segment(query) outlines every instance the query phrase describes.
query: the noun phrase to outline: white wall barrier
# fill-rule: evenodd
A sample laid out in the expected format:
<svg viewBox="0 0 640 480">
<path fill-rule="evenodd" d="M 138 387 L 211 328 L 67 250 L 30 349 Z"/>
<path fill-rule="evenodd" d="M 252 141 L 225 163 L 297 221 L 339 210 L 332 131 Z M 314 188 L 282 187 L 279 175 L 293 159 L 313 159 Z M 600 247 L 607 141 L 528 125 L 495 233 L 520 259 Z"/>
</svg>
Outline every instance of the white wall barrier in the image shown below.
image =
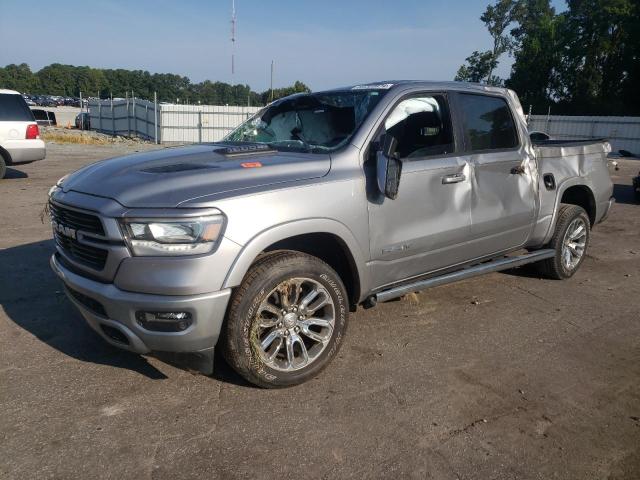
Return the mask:
<svg viewBox="0 0 640 480">
<path fill-rule="evenodd" d="M 168 104 L 159 104 L 134 98 L 121 100 L 103 100 L 91 99 L 88 104 L 91 129 L 113 135 L 136 136 L 162 143 L 195 143 L 219 141 L 236 127 L 257 112 L 262 107 L 220 106 Z"/>
<path fill-rule="evenodd" d="M 557 139 L 587 139 L 605 138 L 609 140 L 614 152 L 623 149 L 637 154 L 640 153 L 640 117 L 591 116 L 583 116 L 531 115 L 529 119 L 529 131 L 542 131 Z"/>
</svg>

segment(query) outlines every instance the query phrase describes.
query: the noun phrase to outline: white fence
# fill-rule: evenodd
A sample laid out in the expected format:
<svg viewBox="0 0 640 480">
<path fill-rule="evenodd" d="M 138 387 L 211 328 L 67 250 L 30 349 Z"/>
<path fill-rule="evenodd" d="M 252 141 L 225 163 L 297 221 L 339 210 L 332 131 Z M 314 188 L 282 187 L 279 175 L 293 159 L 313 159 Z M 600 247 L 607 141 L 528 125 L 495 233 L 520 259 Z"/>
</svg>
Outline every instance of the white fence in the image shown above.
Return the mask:
<svg viewBox="0 0 640 480">
<path fill-rule="evenodd" d="M 118 101 L 104 100 L 89 100 L 89 111 L 91 128 L 107 134 L 129 136 L 137 136 L 163 143 L 195 143 L 219 141 L 241 123 L 258 111 L 259 107 L 158 104 L 139 99 L 127 99 Z"/>
<path fill-rule="evenodd" d="M 189 105 L 160 104 L 160 110 L 161 142 L 195 143 L 219 141 L 236 127 L 258 111 L 260 107 Z"/>
<path fill-rule="evenodd" d="M 529 130 L 545 132 L 557 139 L 585 139 L 606 138 L 611 142 L 613 152 L 621 149 L 636 153 L 640 152 L 640 117 L 571 116 L 541 115 L 531 115 L 529 119 Z"/>
</svg>

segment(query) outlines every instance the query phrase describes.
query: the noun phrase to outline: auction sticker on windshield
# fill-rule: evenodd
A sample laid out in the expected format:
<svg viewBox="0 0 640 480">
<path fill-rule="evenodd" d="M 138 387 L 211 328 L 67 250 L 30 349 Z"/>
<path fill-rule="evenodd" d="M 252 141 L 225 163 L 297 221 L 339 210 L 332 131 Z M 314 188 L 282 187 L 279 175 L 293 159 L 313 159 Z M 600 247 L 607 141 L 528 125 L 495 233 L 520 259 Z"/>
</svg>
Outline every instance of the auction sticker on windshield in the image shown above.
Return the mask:
<svg viewBox="0 0 640 480">
<path fill-rule="evenodd" d="M 386 83 L 384 84 L 360 85 L 352 87 L 352 90 L 366 90 L 370 89 L 374 90 L 385 89 L 389 89 L 395 85 L 391 83 Z"/>
</svg>

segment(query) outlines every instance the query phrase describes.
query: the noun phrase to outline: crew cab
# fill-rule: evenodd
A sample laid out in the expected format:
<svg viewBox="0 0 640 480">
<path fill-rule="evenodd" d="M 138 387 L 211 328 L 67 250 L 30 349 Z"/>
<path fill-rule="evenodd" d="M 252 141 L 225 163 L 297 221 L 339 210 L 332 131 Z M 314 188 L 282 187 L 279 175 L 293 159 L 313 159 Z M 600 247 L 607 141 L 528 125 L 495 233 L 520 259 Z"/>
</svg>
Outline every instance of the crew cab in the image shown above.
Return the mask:
<svg viewBox="0 0 640 480">
<path fill-rule="evenodd" d="M 543 275 L 552 279 L 570 279 L 584 261 L 592 228 L 606 217 L 612 205 L 612 184 L 605 160 L 611 146 L 605 141 L 544 141 L 533 145 L 517 95 L 508 89 L 453 82 L 390 81 L 290 96 L 271 103 L 219 142 L 141 153 L 95 163 L 63 178 L 51 189 L 49 203 L 56 248 L 50 262 L 71 300 L 94 329 L 110 344 L 141 354 L 155 351 L 185 353 L 206 373 L 212 372 L 214 348 L 220 348 L 228 363 L 247 380 L 262 387 L 281 387 L 300 383 L 318 374 L 336 355 L 345 338 L 349 312 L 433 286 L 535 262 Z"/>
<path fill-rule="evenodd" d="M 20 93 L 12 90 L 0 89 L 0 179 L 4 178 L 8 166 L 44 159 L 46 155 L 45 142 L 41 140 L 38 125 L 31 111 Z"/>
</svg>

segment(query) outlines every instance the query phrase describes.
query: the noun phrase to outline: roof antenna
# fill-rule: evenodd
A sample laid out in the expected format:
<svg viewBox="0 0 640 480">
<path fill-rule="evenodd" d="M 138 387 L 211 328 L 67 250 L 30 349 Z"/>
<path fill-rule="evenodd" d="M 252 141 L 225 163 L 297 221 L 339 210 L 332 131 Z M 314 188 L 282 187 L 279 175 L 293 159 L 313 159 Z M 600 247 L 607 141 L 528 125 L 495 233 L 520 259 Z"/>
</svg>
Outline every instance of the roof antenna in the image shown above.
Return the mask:
<svg viewBox="0 0 640 480">
<path fill-rule="evenodd" d="M 236 19 L 235 0 L 232 0 L 232 5 L 231 28 L 231 40 L 232 44 L 231 67 L 231 72 L 233 76 L 235 72 L 235 42 L 236 38 L 235 37 Z"/>
</svg>

